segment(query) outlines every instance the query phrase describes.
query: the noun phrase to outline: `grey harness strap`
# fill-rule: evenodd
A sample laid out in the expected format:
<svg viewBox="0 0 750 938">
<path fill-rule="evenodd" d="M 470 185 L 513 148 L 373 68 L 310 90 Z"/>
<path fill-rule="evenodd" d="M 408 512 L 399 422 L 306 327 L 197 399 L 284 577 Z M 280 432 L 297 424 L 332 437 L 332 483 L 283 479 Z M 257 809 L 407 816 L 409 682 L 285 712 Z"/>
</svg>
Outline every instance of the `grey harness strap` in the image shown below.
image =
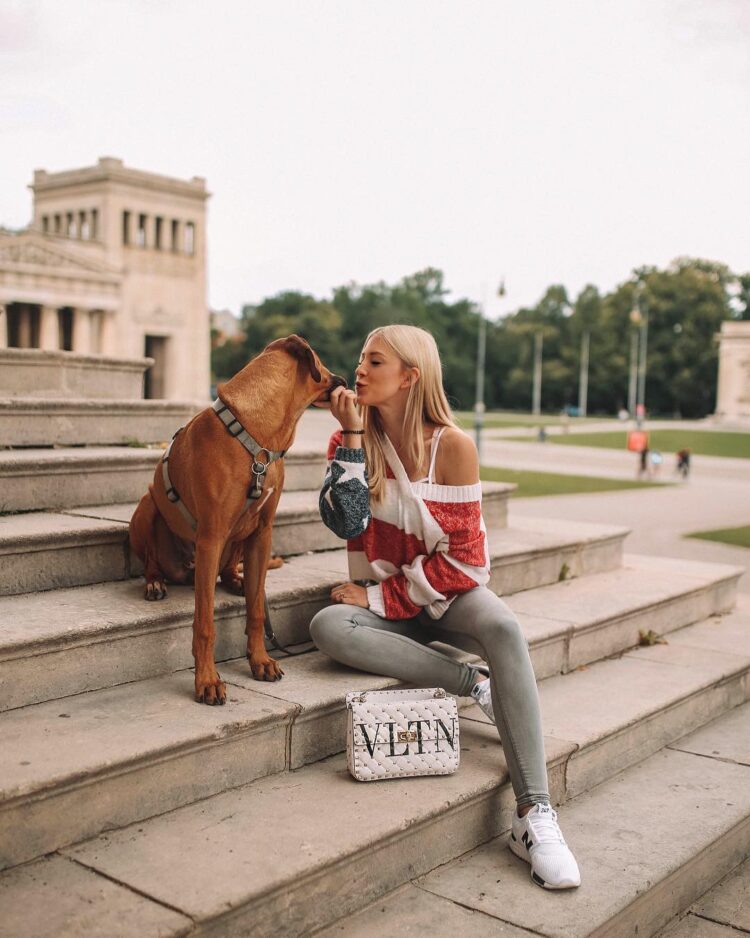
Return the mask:
<svg viewBox="0 0 750 938">
<path fill-rule="evenodd" d="M 248 510 L 252 503 L 261 497 L 266 474 L 269 465 L 285 455 L 286 450 L 272 451 L 260 446 L 223 402 L 218 398 L 212 403 L 212 408 L 233 438 L 237 439 L 250 454 L 253 460 L 252 466 L 253 480 L 242 513 Z M 192 530 L 197 530 L 197 521 L 188 510 L 170 479 L 168 469 L 169 456 L 175 439 L 182 427 L 174 435 L 162 458 L 162 476 L 168 500 L 176 505 L 181 514 Z M 260 455 L 265 453 L 265 461 L 259 460 Z"/>
<path fill-rule="evenodd" d="M 234 416 L 230 409 L 217 398 L 212 407 L 224 424 L 231 436 L 239 440 L 253 458 L 252 470 L 254 479 L 243 509 L 243 515 L 261 496 L 267 468 L 272 462 L 283 457 L 286 451 L 270 451 L 260 446 Z M 174 435 L 162 457 L 162 477 L 167 498 L 175 505 L 193 531 L 197 530 L 197 521 L 188 510 L 170 479 L 168 469 L 169 456 L 175 440 L 182 427 Z M 268 599 L 264 596 L 264 630 L 267 638 L 276 649 L 291 656 L 306 652 L 291 651 L 279 643 L 272 629 Z M 257 457 L 264 452 L 267 458 L 267 462 L 260 462 Z M 274 489 L 269 489 L 269 495 Z"/>
<path fill-rule="evenodd" d="M 175 440 L 182 428 L 180 428 L 174 435 L 165 452 L 162 457 L 162 477 L 165 489 L 167 499 L 175 505 L 192 530 L 197 530 L 197 521 L 192 515 L 186 507 L 179 494 L 171 482 L 168 470 L 168 463 L 171 450 Z"/>
<path fill-rule="evenodd" d="M 239 441 L 250 454 L 253 460 L 252 469 L 254 480 L 248 495 L 250 500 L 260 498 L 268 466 L 273 462 L 284 457 L 286 450 L 278 451 L 271 451 L 259 444 L 248 432 L 232 412 L 218 397 L 212 404 L 212 408 L 224 425 L 230 435 Z M 260 461 L 261 454 L 265 454 L 265 461 Z"/>
</svg>

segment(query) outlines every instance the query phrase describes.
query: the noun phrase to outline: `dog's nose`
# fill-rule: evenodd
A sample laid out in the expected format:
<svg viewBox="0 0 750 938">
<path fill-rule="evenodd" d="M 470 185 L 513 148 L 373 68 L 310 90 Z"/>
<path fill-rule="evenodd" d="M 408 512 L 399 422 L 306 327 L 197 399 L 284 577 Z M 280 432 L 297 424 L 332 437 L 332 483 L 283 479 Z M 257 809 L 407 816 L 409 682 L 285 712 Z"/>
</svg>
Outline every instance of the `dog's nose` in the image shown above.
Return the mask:
<svg viewBox="0 0 750 938">
<path fill-rule="evenodd" d="M 340 386 L 347 388 L 348 384 L 345 378 L 341 376 L 337 375 L 332 375 L 331 380 L 330 391 Z"/>
</svg>

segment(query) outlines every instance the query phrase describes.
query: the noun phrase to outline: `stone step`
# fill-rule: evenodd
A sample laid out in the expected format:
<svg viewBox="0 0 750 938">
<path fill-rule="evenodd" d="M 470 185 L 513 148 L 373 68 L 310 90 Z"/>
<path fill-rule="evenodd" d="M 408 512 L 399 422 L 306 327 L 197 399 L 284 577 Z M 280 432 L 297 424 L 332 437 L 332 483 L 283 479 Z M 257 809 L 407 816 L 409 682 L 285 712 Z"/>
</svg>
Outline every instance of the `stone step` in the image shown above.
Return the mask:
<svg viewBox="0 0 750 938">
<path fill-rule="evenodd" d="M 618 661 L 604 661 L 560 678 L 569 688 L 562 709 L 554 678 L 540 686 L 551 795 L 557 804 L 581 794 L 574 767 L 584 763 L 592 790 L 566 807 L 562 822 L 583 869 L 584 886 L 561 903 L 532 885 L 527 867 L 494 842 L 451 862 L 509 827 L 513 798 L 495 728 L 484 719 L 462 719 L 462 763 L 454 776 L 407 779 L 362 787 L 348 776 L 343 754 L 240 785 L 241 773 L 273 751 L 281 768 L 299 730 L 310 744 L 311 729 L 304 713 L 316 691 L 309 681 L 288 685 L 290 697 L 281 697 L 276 686 L 247 689 L 248 679 L 232 688 L 236 720 L 224 709 L 200 708 L 163 697 L 154 685 L 110 690 L 103 696 L 132 695 L 115 713 L 93 695 L 65 702 L 66 717 L 53 717 L 48 704 L 4 719 L 3 747 L 11 774 L 6 793 L 2 842 L 11 848 L 5 863 L 57 845 L 62 855 L 162 906 L 193 920 L 197 934 L 307 935 L 418 876 L 420 888 L 498 916 L 539 933 L 563 936 L 592 935 L 591 916 L 629 927 L 595 934 L 651 934 L 675 912 L 660 918 L 674 871 L 689 866 L 693 877 L 722 876 L 750 845 L 750 760 L 736 757 L 739 747 L 747 755 L 747 713 L 730 710 L 747 700 L 750 665 L 750 621 L 747 611 L 696 625 L 672 636 L 670 645 L 635 649 Z M 4 876 L 6 908 L 21 900 L 14 891 L 52 874 L 50 864 L 25 866 Z M 104 823 L 108 833 L 66 849 L 65 839 Z M 721 734 L 705 728 L 686 740 L 684 734 L 729 711 Z M 334 680 L 361 688 L 363 676 L 338 667 Z M 180 794 L 190 799 L 185 806 L 145 819 Z M 131 825 L 115 831 L 129 805 L 137 813 Z M 275 746 L 268 737 L 273 725 L 280 726 Z M 648 882 L 659 895 L 641 897 Z M 591 772 L 591 751 L 596 751 L 597 772 Z M 246 726 L 254 706 L 254 732 Z M 651 700 L 642 689 L 659 688 Z"/>
<path fill-rule="evenodd" d="M 192 667 L 191 647 L 194 595 L 191 587 L 170 587 L 168 599 L 153 604 L 144 600 L 142 583 L 132 580 L 31 594 L 0 597 L 0 711 Z M 618 572 L 625 529 L 586 524 L 552 523 L 541 525 L 538 521 L 491 533 L 492 588 L 505 594 L 558 582 L 561 570 L 580 579 L 568 582 L 570 588 L 600 571 Z M 526 624 L 539 650 L 539 666 L 544 674 L 560 672 L 568 658 L 574 630 L 583 621 L 595 629 L 610 607 L 619 618 L 634 620 L 622 633 L 627 645 L 637 642 L 637 624 L 645 621 L 639 609 L 654 597 L 675 608 L 673 628 L 732 604 L 736 574 L 733 567 L 688 565 L 674 587 L 659 589 L 651 583 L 659 572 L 643 577 L 639 571 L 603 584 L 604 590 L 627 590 L 619 606 L 611 596 L 606 609 L 590 600 L 589 619 L 556 620 L 546 616 L 526 616 Z M 266 584 L 275 632 L 283 645 L 309 641 L 308 626 L 313 614 L 330 602 L 330 588 L 348 578 L 345 550 L 292 557 L 282 568 L 269 571 Z M 245 655 L 245 599 L 216 588 L 217 662 Z M 651 589 L 647 599 L 640 599 L 644 589 Z M 613 637 L 615 650 L 624 646 Z M 697 595 L 684 598 L 690 589 Z"/>
<path fill-rule="evenodd" d="M 143 397 L 143 374 L 153 363 L 154 359 L 124 359 L 98 355 L 86 355 L 64 351 L 46 351 L 35 349 L 2 348 L 0 352 L 0 397 L 29 397 L 53 400 L 63 398 L 100 399 L 135 399 Z"/>
<path fill-rule="evenodd" d="M 63 513 L 38 512 L 0 516 L 0 595 L 10 595 L 123 579 L 142 573 L 141 564 L 128 550 L 128 524 L 137 504 L 132 503 L 88 506 L 70 509 Z M 318 508 L 318 489 L 305 491 L 283 491 L 274 525 L 273 550 L 282 557 L 314 551 L 340 549 L 342 542 L 321 521 Z M 488 527 L 501 528 L 506 524 L 508 499 L 513 486 L 497 483 L 483 483 L 483 510 Z"/>
<path fill-rule="evenodd" d="M 138 502 L 153 478 L 155 467 L 163 452 L 163 447 L 70 447 L 51 449 L 0 450 L 0 513 L 72 508 L 80 506 Z M 307 490 L 322 481 L 325 474 L 325 456 L 317 451 L 292 450 L 285 458 L 285 491 Z"/>
<path fill-rule="evenodd" d="M 658 934 L 657 938 L 739 938 L 750 933 L 750 858 L 738 865 L 735 869 L 698 899 L 686 910 L 687 914 L 674 921 Z"/>
<path fill-rule="evenodd" d="M 24 447 L 95 445 L 136 445 L 161 442 L 164 447 L 179 428 L 183 426 L 202 408 L 199 404 L 192 402 L 135 399 L 103 400 L 10 398 L 0 400 L 0 438 L 4 446 Z"/>
<path fill-rule="evenodd" d="M 582 887 L 562 894 L 542 891 L 529 879 L 528 866 L 507 850 L 507 833 L 493 839 L 464 856 L 412 881 L 338 923 L 315 933 L 316 938 L 373 938 L 377 935 L 408 934 L 445 938 L 470 934 L 524 938 L 539 934 L 553 938 L 650 938 L 658 932 L 664 938 L 740 938 L 732 924 L 750 925 L 745 898 L 750 877 L 748 863 L 726 881 L 725 890 L 695 904 L 693 913 L 662 933 L 659 929 L 737 865 L 750 852 L 750 704 L 743 705 L 570 802 L 561 810 L 561 825 L 582 869 Z"/>
</svg>

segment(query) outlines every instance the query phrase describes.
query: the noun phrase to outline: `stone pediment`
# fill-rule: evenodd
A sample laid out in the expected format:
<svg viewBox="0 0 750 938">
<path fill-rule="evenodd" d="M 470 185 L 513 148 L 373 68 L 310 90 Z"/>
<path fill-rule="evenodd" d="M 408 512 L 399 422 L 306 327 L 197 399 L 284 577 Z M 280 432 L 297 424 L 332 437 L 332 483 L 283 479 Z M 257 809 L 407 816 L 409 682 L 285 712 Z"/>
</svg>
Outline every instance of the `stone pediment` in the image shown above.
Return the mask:
<svg viewBox="0 0 750 938">
<path fill-rule="evenodd" d="M 0 266 L 20 265 L 64 270 L 68 274 L 83 273 L 115 276 L 119 276 L 119 271 L 105 263 L 67 248 L 61 248 L 56 244 L 35 233 L 9 234 L 0 234 Z"/>
</svg>

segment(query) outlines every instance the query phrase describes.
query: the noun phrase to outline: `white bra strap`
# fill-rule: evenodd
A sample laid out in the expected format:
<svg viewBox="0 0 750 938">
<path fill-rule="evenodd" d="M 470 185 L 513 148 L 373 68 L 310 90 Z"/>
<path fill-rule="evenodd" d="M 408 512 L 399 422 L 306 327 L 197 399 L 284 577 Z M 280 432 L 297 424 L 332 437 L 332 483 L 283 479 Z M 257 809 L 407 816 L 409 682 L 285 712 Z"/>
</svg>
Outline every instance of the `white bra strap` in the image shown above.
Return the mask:
<svg viewBox="0 0 750 938">
<path fill-rule="evenodd" d="M 445 427 L 441 425 L 433 434 L 431 442 L 431 459 L 428 472 L 427 480 L 429 484 L 434 484 L 434 472 L 439 441 Z"/>
</svg>

